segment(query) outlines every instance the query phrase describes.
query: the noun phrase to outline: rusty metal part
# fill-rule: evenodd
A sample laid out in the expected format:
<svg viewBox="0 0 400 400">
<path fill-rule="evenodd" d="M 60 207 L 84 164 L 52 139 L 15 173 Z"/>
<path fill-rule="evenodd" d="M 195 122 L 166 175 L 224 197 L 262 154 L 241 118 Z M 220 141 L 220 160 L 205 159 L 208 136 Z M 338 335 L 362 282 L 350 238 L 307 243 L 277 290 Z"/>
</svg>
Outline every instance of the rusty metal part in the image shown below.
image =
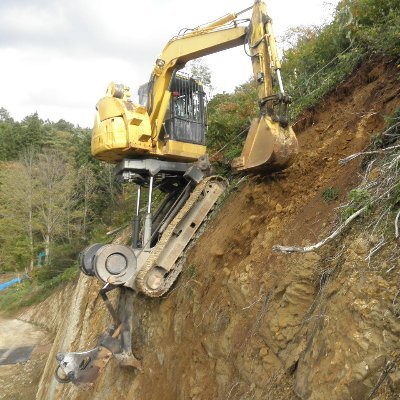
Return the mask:
<svg viewBox="0 0 400 400">
<path fill-rule="evenodd" d="M 288 167 L 293 163 L 294 159 L 298 152 L 298 143 L 295 134 L 290 126 L 284 127 L 278 122 L 274 122 L 269 116 L 263 116 L 253 120 L 243 148 L 241 156 L 233 160 L 232 165 L 233 170 L 237 172 L 245 171 L 255 173 L 279 171 Z"/>
<path fill-rule="evenodd" d="M 205 179 L 198 185 L 197 185 L 184 205 L 177 215 L 163 233 L 161 238 L 154 248 L 142 267 L 139 267 L 139 271 L 134 282 L 129 284 L 134 285 L 135 289 L 150 297 L 159 297 L 168 291 L 176 279 L 179 274 L 180 270 L 175 270 L 176 263 L 193 236 L 219 197 L 224 191 L 227 185 L 226 180 L 221 177 L 213 176 Z"/>
</svg>

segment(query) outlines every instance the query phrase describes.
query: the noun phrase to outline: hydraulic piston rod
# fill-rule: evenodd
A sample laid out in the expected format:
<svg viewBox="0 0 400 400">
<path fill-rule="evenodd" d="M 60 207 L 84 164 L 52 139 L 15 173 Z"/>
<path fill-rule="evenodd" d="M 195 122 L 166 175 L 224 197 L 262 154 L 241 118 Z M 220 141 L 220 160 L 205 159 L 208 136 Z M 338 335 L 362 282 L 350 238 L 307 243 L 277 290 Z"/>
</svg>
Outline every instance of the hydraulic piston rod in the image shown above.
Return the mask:
<svg viewBox="0 0 400 400">
<path fill-rule="evenodd" d="M 136 209 L 136 213 L 133 219 L 132 243 L 132 247 L 135 249 L 140 247 L 139 239 L 140 227 L 140 208 L 141 188 L 139 184 L 137 187 L 137 194 Z"/>
<path fill-rule="evenodd" d="M 144 227 L 143 240 L 143 248 L 148 250 L 151 246 L 152 226 L 152 212 L 151 214 L 152 199 L 153 183 L 154 179 L 153 176 L 150 176 L 149 187 L 148 204 L 147 213 L 145 217 Z"/>
</svg>

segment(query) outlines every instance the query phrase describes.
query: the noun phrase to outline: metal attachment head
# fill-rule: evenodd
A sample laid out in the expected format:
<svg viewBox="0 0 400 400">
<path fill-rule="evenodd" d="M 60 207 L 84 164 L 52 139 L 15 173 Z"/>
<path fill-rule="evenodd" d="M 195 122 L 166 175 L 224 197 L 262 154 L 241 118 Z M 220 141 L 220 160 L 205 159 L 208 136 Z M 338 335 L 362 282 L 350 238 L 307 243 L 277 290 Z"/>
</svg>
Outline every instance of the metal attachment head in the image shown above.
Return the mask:
<svg viewBox="0 0 400 400">
<path fill-rule="evenodd" d="M 58 382 L 63 383 L 67 383 L 71 382 L 78 386 L 90 387 L 96 379 L 111 357 L 112 353 L 109 349 L 99 346 L 89 351 L 83 352 L 58 353 L 56 357 L 58 364 L 58 366 L 55 372 L 55 376 Z"/>
</svg>

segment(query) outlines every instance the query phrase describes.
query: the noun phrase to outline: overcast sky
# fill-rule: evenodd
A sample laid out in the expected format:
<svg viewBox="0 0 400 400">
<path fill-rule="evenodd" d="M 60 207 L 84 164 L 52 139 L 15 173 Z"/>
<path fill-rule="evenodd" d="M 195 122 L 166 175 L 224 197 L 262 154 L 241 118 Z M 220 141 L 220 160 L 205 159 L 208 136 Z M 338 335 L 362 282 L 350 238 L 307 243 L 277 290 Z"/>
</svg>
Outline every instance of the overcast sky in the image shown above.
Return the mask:
<svg viewBox="0 0 400 400">
<path fill-rule="evenodd" d="M 252 0 L 232 0 L 228 1 L 206 0 L 199 1 L 155 0 L 143 1 L 121 0 L 0 0 L 0 107 L 5 107 L 14 119 L 20 119 L 37 111 L 42 119 L 57 121 L 61 118 L 84 127 L 91 127 L 94 115 L 94 108 L 97 101 L 104 93 L 109 82 L 124 83 L 131 87 L 131 92 L 137 92 L 137 87 L 148 80 L 154 62 L 168 40 L 182 28 L 191 28 L 219 17 L 229 12 L 237 12 L 252 5 Z M 281 37 L 289 27 L 323 23 L 329 19 L 338 0 L 268 0 L 267 5 L 269 14 L 272 18 L 276 35 Z M 243 52 L 243 46 L 204 58 L 212 73 L 214 92 L 231 91 L 252 76 L 251 64 Z"/>
</svg>

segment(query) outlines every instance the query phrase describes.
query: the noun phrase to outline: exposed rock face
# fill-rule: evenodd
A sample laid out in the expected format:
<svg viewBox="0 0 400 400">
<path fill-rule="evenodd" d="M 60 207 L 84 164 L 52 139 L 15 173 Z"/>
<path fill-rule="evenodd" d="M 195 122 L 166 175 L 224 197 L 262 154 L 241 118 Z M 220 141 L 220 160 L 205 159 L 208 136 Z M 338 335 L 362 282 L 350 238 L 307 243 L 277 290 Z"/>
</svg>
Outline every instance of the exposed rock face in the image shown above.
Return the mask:
<svg viewBox="0 0 400 400">
<path fill-rule="evenodd" d="M 397 286 L 390 275 L 380 276 L 383 271 L 368 269 L 368 263 L 365 259 L 370 251 L 365 248 L 361 253 L 357 239 L 352 243 L 348 243 L 348 248 L 343 255 L 343 262 L 336 276 L 332 277 L 332 282 L 326 284 L 322 298 L 314 314 L 318 318 L 312 331 L 307 334 L 307 346 L 300 358 L 297 372 L 296 391 L 303 399 L 324 399 L 329 397 L 347 399 L 366 399 L 385 368 L 388 361 L 393 360 L 396 356 L 400 331 L 400 320 L 396 317 L 391 304 L 396 295 Z"/>
<path fill-rule="evenodd" d="M 388 243 L 383 251 L 368 260 L 367 256 L 373 246 L 363 221 L 358 222 L 343 236 L 319 252 L 301 255 L 277 255 L 270 252 L 273 244 L 303 245 L 316 242 L 330 232 L 336 221 L 334 209 L 346 198 L 346 192 L 357 184 L 358 163 L 338 166 L 337 160 L 362 149 L 373 134 L 383 127 L 383 115 L 390 113 L 397 103 L 398 85 L 393 64 L 365 66 L 312 113 L 307 114 L 297 126 L 301 148 L 299 158 L 292 167 L 283 173 L 261 179 L 252 179 L 230 198 L 187 257 L 186 267 L 173 290 L 163 299 L 145 299 L 139 296 L 134 301 L 136 324 L 134 351 L 144 361 L 142 374 L 123 369 L 111 361 L 91 392 L 84 392 L 72 386 L 56 385 L 52 377 L 56 351 L 87 349 L 95 344 L 95 338 L 111 320 L 96 297 L 99 285 L 82 276 L 75 288 L 70 288 L 62 294 L 57 334 L 37 395 L 37 399 L 194 399 L 302 399 L 363 400 L 375 390 L 378 399 L 398 399 L 400 378 L 398 369 L 390 370 L 381 387 L 376 387 L 390 361 L 399 362 L 400 313 L 397 300 L 400 268 L 396 243 Z M 325 204 L 320 193 L 327 187 L 338 188 L 340 200 Z M 375 73 L 375 81 L 367 77 Z"/>
<path fill-rule="evenodd" d="M 56 292 L 49 297 L 37 306 L 31 307 L 23 311 L 19 314 L 18 318 L 25 321 L 33 321 L 37 324 L 43 327 L 52 333 L 56 333 L 61 322 L 65 316 L 60 310 L 64 310 L 70 302 L 71 298 L 70 299 L 71 294 L 74 290 L 73 284 L 68 284 L 62 291 Z"/>
</svg>

